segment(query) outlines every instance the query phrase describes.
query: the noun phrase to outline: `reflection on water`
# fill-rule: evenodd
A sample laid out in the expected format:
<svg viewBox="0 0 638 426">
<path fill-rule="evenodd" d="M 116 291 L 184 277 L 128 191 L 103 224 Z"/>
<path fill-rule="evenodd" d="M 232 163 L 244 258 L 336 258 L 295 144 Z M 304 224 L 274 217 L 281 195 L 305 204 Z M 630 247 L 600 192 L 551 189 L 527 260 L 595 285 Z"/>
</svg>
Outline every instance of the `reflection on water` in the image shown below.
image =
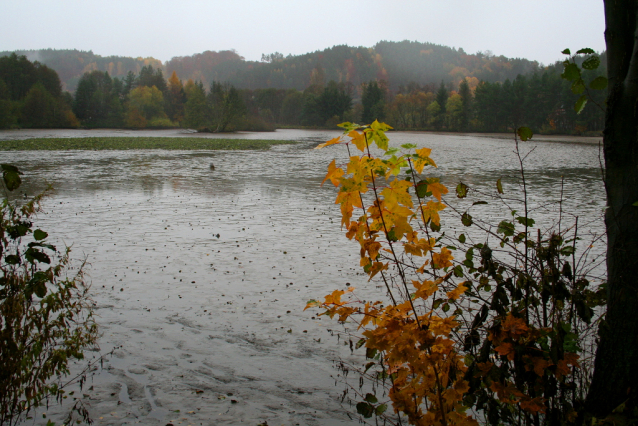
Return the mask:
<svg viewBox="0 0 638 426">
<path fill-rule="evenodd" d="M 218 424 L 264 421 L 274 424 L 349 424 L 350 407 L 341 408 L 337 396 L 343 389 L 334 385 L 332 359 L 351 356 L 325 329 L 338 326 L 303 309 L 305 302 L 351 283 L 372 297 L 377 288 L 366 285 L 358 267 L 358 248 L 341 235 L 338 205 L 334 205 L 335 189 L 329 184 L 320 187 L 328 163 L 334 158 L 343 163 L 348 156 L 340 147 L 312 150 L 316 143 L 336 136 L 338 132 L 292 131 L 247 135 L 252 138 L 297 139 L 302 143 L 275 147 L 267 151 L 141 151 L 1 152 L 0 161 L 17 165 L 25 172 L 25 192 L 36 193 L 48 182 L 56 188 L 38 219 L 39 225 L 62 243 L 72 244 L 75 257 L 87 256 L 102 332 L 101 349 L 121 346 L 105 371 L 96 376 L 90 407 L 99 413 L 116 413 L 119 420 L 108 424 L 126 424 L 134 419 L 174 420 L 170 413 L 193 411 L 187 421 L 208 423 L 214 415 Z M 605 203 L 596 144 L 526 143 L 521 145 L 527 156 L 525 176 L 530 188 L 530 202 L 537 223 L 552 224 L 560 211 L 554 203 L 563 192 L 563 216 L 577 216 L 594 234 L 604 232 L 601 214 Z M 431 172 L 452 189 L 460 181 L 483 190 L 494 190 L 495 181 L 501 177 L 507 196 L 514 196 L 521 180 L 512 141 L 456 135 L 390 134 L 393 146 L 409 143 L 430 147 L 439 168 Z M 499 206 L 475 206 L 479 215 L 506 215 Z M 231 393 L 237 404 L 219 396 Z M 193 388 L 205 391 L 193 399 Z M 45 133 L 59 138 L 57 130 Z"/>
</svg>

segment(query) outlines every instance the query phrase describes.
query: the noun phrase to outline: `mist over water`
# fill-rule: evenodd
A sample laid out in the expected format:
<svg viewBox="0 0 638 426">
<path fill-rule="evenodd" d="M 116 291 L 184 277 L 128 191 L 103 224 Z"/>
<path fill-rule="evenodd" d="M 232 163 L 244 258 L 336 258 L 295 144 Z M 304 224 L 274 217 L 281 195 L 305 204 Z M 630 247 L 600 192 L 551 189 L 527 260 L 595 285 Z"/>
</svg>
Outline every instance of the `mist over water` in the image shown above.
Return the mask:
<svg viewBox="0 0 638 426">
<path fill-rule="evenodd" d="M 320 187 L 329 161 L 346 162 L 348 155 L 341 146 L 312 150 L 319 143 L 336 136 L 340 132 L 288 130 L 271 133 L 230 135 L 239 138 L 299 140 L 300 144 L 276 146 L 267 151 L 63 151 L 0 152 L 0 161 L 17 165 L 24 173 L 22 190 L 32 195 L 49 183 L 56 189 L 44 202 L 36 223 L 60 246 L 72 244 L 72 257 L 86 260 L 101 329 L 100 345 L 103 352 L 118 347 L 115 353 L 89 383 L 87 402 L 96 424 L 232 424 L 247 423 L 331 425 L 351 424 L 348 414 L 356 411 L 338 400 L 343 390 L 332 362 L 340 356 L 358 364 L 361 360 L 326 330 L 341 330 L 337 322 L 318 318 L 315 311 L 302 311 L 307 301 L 352 284 L 362 298 L 384 297 L 383 290 L 360 273 L 357 243 L 349 242 L 341 232 L 339 206 L 334 204 L 336 190 L 329 182 Z M 558 212 L 555 202 L 563 195 L 563 218 L 579 217 L 582 235 L 605 233 L 601 215 L 605 204 L 597 144 L 533 142 L 521 143 L 523 153 L 531 152 L 524 163 L 534 220 L 541 226 L 555 223 Z M 493 192 L 496 179 L 502 179 L 506 195 L 514 195 L 520 184 L 520 172 L 513 141 L 466 135 L 407 133 L 388 133 L 393 146 L 409 143 L 429 147 L 439 168 L 426 170 L 429 176 L 437 176 L 450 188 L 449 200 L 464 208 L 453 194 L 457 182 Z M 476 216 L 487 215 L 497 223 L 510 215 L 492 203 L 475 207 Z M 23 131 L 37 138 L 43 132 L 54 137 L 86 137 L 85 131 Z M 443 214 L 443 224 L 467 233 L 457 220 Z M 139 136 L 176 135 L 174 131 L 160 132 L 128 132 Z M 126 131 L 101 131 L 100 136 L 126 136 Z M 5 132 L 0 133 L 0 139 L 12 139 Z M 602 243 L 593 252 L 603 253 Z"/>
</svg>

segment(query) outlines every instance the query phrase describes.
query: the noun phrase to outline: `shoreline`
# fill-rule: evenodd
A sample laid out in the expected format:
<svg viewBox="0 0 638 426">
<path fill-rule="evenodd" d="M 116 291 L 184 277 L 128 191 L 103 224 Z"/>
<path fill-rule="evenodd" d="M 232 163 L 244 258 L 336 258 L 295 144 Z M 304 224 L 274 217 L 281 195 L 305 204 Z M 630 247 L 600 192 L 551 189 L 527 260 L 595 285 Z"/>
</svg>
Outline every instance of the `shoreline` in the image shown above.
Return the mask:
<svg viewBox="0 0 638 426">
<path fill-rule="evenodd" d="M 127 129 L 32 129 L 0 130 L 0 142 L 33 139 L 56 138 L 96 138 L 101 137 L 105 138 L 112 137 L 143 138 L 182 138 L 205 139 L 261 139 L 268 140 L 279 139 L 275 136 L 283 133 L 303 131 L 321 133 L 328 132 L 332 133 L 337 132 L 341 133 L 341 129 L 278 129 L 272 132 L 258 132 L 240 131 L 233 133 L 202 133 L 196 132 L 191 129 L 180 129 L 133 130 Z M 530 142 L 572 143 L 597 145 L 602 142 L 602 136 L 547 135 L 535 134 Z M 442 135 L 496 139 L 513 140 L 513 133 L 486 133 L 464 132 L 451 132 L 411 130 L 391 131 L 396 134 L 406 133 L 404 134 Z"/>
</svg>

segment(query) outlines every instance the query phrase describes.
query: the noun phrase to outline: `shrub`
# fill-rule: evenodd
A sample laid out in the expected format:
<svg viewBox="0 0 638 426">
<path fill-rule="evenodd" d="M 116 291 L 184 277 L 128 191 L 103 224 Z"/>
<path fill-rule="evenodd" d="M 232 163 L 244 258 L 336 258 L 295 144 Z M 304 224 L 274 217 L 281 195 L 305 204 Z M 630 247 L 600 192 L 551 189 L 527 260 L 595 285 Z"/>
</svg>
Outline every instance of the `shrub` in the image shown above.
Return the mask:
<svg viewBox="0 0 638 426">
<path fill-rule="evenodd" d="M 522 196 L 507 195 L 499 179 L 492 194 L 474 193 L 503 203 L 505 216 L 494 223 L 473 218 L 474 210 L 487 203 L 483 198 L 471 203 L 464 199 L 475 189 L 461 182 L 456 189 L 457 205 L 444 198 L 449 191 L 438 179 L 424 175 L 425 167 L 436 167 L 429 149 L 410 144 L 390 148 L 384 132 L 391 127 L 376 121 L 368 127 L 344 122 L 345 135 L 320 145 L 346 144 L 349 158 L 346 169 L 331 161 L 325 180 L 340 188 L 335 202 L 340 205 L 346 237 L 359 243 L 360 265 L 371 280 L 377 276 L 388 295 L 381 300 L 361 300 L 353 287 L 328 294 L 322 302 L 310 301 L 306 308 L 321 307 L 323 314 L 358 327 L 346 330 L 352 349 L 365 348 L 366 361 L 363 366 L 339 364 L 345 378 L 351 370 L 359 372 L 359 386 L 353 385 L 346 389 L 359 414 L 366 418 L 377 416 L 393 424 L 442 425 L 509 424 L 576 424 L 589 383 L 595 344 L 595 328 L 606 302 L 605 285 L 592 283 L 576 257 L 577 225 L 562 228 L 560 218 L 555 226 L 541 232 L 531 218 L 522 155 L 516 138 L 516 151 L 521 165 Z M 449 207 L 464 229 L 474 227 L 478 232 L 446 235 L 439 212 Z M 518 130 L 522 141 L 532 138 L 531 130 L 524 128 Z M 393 407 L 394 414 L 387 413 L 388 404 Z"/>
<path fill-rule="evenodd" d="M 69 248 L 60 253 L 47 240 L 48 234 L 40 229 L 33 229 L 33 217 L 40 209 L 42 194 L 21 205 L 4 198 L 0 210 L 0 425 L 15 425 L 29 413 L 52 397 L 61 400 L 64 390 L 55 380 L 70 374 L 69 365 L 72 359 L 83 359 L 83 350 L 94 345 L 97 339 L 97 327 L 93 319 L 93 303 L 88 294 L 89 289 L 83 279 L 82 267 L 73 275 L 69 275 Z M 21 185 L 20 171 L 16 167 L 2 164 L 4 186 L 9 191 L 13 191 Z"/>
</svg>

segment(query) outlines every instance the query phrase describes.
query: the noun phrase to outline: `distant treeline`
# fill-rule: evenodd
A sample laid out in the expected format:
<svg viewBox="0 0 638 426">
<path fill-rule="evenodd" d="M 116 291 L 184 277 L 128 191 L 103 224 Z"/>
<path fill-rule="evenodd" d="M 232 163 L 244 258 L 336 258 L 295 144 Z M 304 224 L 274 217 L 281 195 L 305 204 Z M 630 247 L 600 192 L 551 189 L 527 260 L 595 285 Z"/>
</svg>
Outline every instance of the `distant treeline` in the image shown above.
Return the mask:
<svg viewBox="0 0 638 426">
<path fill-rule="evenodd" d="M 357 85 L 348 82 L 326 81 L 326 74 L 317 68 L 311 75 L 308 86 L 303 90 L 279 88 L 239 89 L 230 82 L 214 81 L 208 86 L 202 81 L 190 79 L 184 83 L 174 70 L 167 81 L 161 69 L 145 64 L 138 73 L 130 71 L 122 78 L 112 78 L 108 72 L 95 70 L 84 73 L 79 80 L 74 95 L 62 91 L 60 80 L 55 71 L 37 62 L 30 62 L 26 57 L 14 54 L 0 59 L 0 127 L 59 127 L 154 128 L 183 127 L 206 131 L 221 132 L 239 130 L 266 131 L 281 127 L 319 127 L 334 128 L 341 120 L 368 123 L 376 119 L 385 121 L 396 129 L 501 132 L 525 125 L 539 133 L 583 133 L 600 131 L 603 126 L 604 93 L 594 93 L 596 103 L 590 103 L 580 115 L 576 115 L 572 107 L 577 97 L 571 93 L 569 82 L 560 78 L 561 66 L 557 64 L 527 75 L 519 75 L 502 83 L 482 81 L 475 77 L 465 77 L 457 83 L 451 80 L 425 84 L 412 82 L 392 90 L 386 80 L 372 79 Z M 586 79 L 593 79 L 605 70 L 587 71 Z M 277 60 L 282 55 L 272 54 L 267 60 Z"/>
</svg>

